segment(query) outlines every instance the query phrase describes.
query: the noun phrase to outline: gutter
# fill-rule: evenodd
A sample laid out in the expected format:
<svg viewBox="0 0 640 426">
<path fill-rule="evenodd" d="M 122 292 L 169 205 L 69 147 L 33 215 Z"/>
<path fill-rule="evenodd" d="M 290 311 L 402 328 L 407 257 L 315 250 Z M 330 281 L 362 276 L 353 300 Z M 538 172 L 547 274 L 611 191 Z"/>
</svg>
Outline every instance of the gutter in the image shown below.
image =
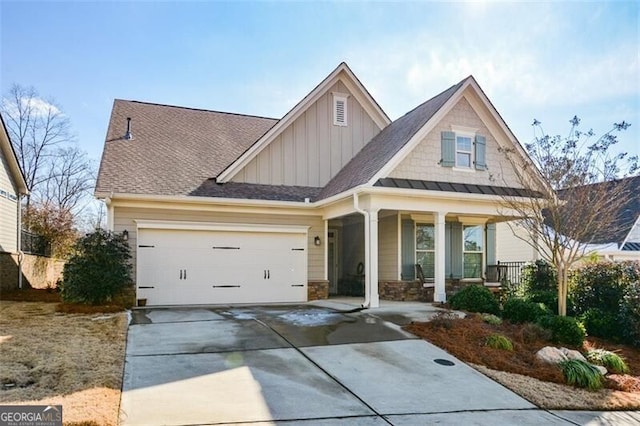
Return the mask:
<svg viewBox="0 0 640 426">
<path fill-rule="evenodd" d="M 353 209 L 364 216 L 364 222 L 365 230 L 364 228 L 365 242 L 365 290 L 365 299 L 360 309 L 366 309 L 370 307 L 371 279 L 371 275 L 368 270 L 371 266 L 370 255 L 370 242 L 368 245 L 369 239 L 369 229 L 370 225 L 369 216 L 370 213 L 359 207 L 359 194 L 356 192 L 353 193 Z"/>
</svg>

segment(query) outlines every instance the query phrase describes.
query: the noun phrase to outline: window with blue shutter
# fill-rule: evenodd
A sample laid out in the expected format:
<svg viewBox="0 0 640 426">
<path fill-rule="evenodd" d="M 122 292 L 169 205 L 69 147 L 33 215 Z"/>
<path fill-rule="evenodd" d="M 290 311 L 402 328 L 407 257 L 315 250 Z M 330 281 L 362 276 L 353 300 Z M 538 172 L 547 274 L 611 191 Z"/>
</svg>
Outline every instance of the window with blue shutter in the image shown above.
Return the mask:
<svg viewBox="0 0 640 426">
<path fill-rule="evenodd" d="M 455 132 L 445 131 L 441 133 L 441 165 L 445 167 L 454 167 L 456 162 L 456 147 Z"/>
<path fill-rule="evenodd" d="M 475 170 L 486 170 L 486 139 L 484 136 L 476 135 L 475 140 Z"/>
</svg>

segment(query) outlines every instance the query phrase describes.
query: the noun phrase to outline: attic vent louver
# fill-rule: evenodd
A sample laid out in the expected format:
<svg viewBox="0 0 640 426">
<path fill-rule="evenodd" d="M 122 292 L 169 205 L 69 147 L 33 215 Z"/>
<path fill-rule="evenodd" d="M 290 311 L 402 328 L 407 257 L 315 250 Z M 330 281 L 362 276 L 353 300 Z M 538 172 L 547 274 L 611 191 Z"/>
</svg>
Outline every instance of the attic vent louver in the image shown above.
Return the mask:
<svg viewBox="0 0 640 426">
<path fill-rule="evenodd" d="M 125 136 L 124 134 L 124 139 L 127 140 L 132 140 L 133 138 L 133 136 L 131 132 L 131 118 L 129 117 L 127 117 L 127 126 Z"/>
<path fill-rule="evenodd" d="M 340 93 L 333 93 L 334 125 L 339 126 L 347 126 L 347 101 L 348 95 Z"/>
</svg>

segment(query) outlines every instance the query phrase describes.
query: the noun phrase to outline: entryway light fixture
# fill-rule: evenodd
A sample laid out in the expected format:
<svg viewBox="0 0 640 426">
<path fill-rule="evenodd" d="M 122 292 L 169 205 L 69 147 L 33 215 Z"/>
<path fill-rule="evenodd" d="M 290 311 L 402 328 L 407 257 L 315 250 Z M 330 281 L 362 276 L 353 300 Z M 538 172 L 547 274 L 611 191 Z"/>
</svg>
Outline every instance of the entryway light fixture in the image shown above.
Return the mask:
<svg viewBox="0 0 640 426">
<path fill-rule="evenodd" d="M 319 246 L 321 245 L 321 240 L 319 236 L 315 236 L 314 241 L 314 245 Z"/>
<path fill-rule="evenodd" d="M 124 241 L 128 241 L 129 234 L 127 230 L 125 230 L 122 232 L 122 236 Z"/>
</svg>

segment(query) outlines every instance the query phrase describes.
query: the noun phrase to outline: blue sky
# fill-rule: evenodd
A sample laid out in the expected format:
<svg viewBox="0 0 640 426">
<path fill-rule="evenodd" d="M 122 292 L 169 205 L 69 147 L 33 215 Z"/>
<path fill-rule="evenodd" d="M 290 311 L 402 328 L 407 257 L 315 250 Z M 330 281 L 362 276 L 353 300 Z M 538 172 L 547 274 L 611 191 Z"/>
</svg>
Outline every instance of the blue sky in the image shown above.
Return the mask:
<svg viewBox="0 0 640 426">
<path fill-rule="evenodd" d="M 53 97 L 70 118 L 80 145 L 98 162 L 114 97 L 280 118 L 342 61 L 346 61 L 392 120 L 472 73 L 520 141 L 525 144 L 533 138 L 532 119 L 539 119 L 547 132 L 567 134 L 572 115 L 581 117 L 586 128 L 591 127 L 599 134 L 609 130 L 613 122 L 625 120 L 633 124 L 620 138 L 624 150 L 640 155 L 640 10 L 637 2 L 475 2 L 457 3 L 425 2 L 123 2 L 0 2 L 0 88 L 4 94 L 12 83 L 35 87 L 44 97 Z"/>
</svg>

